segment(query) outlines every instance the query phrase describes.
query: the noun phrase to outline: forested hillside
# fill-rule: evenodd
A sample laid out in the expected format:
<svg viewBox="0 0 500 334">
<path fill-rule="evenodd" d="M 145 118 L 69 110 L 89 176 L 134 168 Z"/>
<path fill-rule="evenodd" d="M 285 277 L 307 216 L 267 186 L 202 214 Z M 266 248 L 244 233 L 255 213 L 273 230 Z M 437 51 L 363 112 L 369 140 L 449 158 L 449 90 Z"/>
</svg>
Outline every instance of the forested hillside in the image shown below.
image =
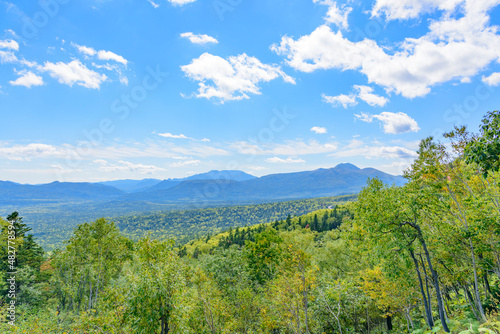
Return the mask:
<svg viewBox="0 0 500 334">
<path fill-rule="evenodd" d="M 250 225 L 282 219 L 289 215 L 299 215 L 319 209 L 354 200 L 356 195 L 344 195 L 346 196 L 329 197 L 261 204 L 220 207 L 211 207 L 203 209 L 192 209 L 180 210 L 175 207 L 165 206 L 154 207 L 157 211 L 148 213 L 144 211 L 152 208 L 150 204 L 145 204 L 141 211 L 141 206 L 132 207 L 139 213 L 129 214 L 130 207 L 121 207 L 122 203 L 112 203 L 113 207 L 106 209 L 101 206 L 85 206 L 85 211 L 73 206 L 49 209 L 45 212 L 36 213 L 31 210 L 22 215 L 33 229 L 34 236 L 38 238 L 40 245 L 48 252 L 62 246 L 62 242 L 70 237 L 74 228 L 81 222 L 89 222 L 101 217 L 105 217 L 116 222 L 122 233 L 134 240 L 137 240 L 147 235 L 164 239 L 173 238 L 180 242 L 184 242 L 203 235 L 216 233 L 231 227 Z"/>
<path fill-rule="evenodd" d="M 335 206 L 356 199 L 352 194 L 347 196 L 330 197 L 302 200 L 243 206 L 220 207 L 203 209 L 175 211 L 119 217 L 113 219 L 122 233 L 134 240 L 138 240 L 148 234 L 155 238 L 176 239 L 178 243 L 182 244 L 189 240 L 202 236 L 215 234 L 229 228 L 248 226 L 283 219 L 290 215 L 297 216 L 316 210 Z"/>
<path fill-rule="evenodd" d="M 217 235 L 205 235 L 184 245 L 147 236 L 136 242 L 121 233 L 117 225 L 104 219 L 79 225 L 62 249 L 45 256 L 16 212 L 2 221 L 2 258 L 9 260 L 1 268 L 2 282 L 7 282 L 8 271 L 16 270 L 16 284 L 2 284 L 2 313 L 7 321 L 0 325 L 0 332 L 29 333 L 298 333 L 460 333 L 500 333 L 500 267 L 500 111 L 485 115 L 480 135 L 471 135 L 464 127 L 445 134 L 445 144 L 428 137 L 420 143 L 418 157 L 405 174 L 408 182 L 402 186 L 385 184 L 376 178 L 370 180 L 354 202 L 253 226 L 229 228 Z M 17 233 L 14 247 L 16 256 L 11 256 L 8 242 L 13 230 Z"/>
</svg>

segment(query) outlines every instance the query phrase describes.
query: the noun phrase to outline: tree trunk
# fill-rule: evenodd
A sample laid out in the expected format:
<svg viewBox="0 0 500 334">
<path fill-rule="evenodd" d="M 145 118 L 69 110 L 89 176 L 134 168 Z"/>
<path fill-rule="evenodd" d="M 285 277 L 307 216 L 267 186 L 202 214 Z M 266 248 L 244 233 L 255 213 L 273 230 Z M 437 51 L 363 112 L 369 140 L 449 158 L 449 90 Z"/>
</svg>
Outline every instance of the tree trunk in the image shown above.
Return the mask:
<svg viewBox="0 0 500 334">
<path fill-rule="evenodd" d="M 392 331 L 393 329 L 392 321 L 392 317 L 391 316 L 387 316 L 386 319 L 387 329 L 388 331 Z"/>
<path fill-rule="evenodd" d="M 484 274 L 483 273 L 484 287 L 485 285 L 486 296 L 491 296 L 492 294 L 488 278 L 488 274 L 486 270 Z"/>
<path fill-rule="evenodd" d="M 479 286 L 476 261 L 475 257 L 473 244 L 471 239 L 469 237 L 469 242 L 472 258 L 473 267 L 474 279 L 474 287 L 475 301 L 482 321 L 485 322 L 487 321 L 482 305 L 481 298 L 479 292 Z"/>
<path fill-rule="evenodd" d="M 310 333 L 309 327 L 308 310 L 308 300 L 307 291 L 308 289 L 306 285 L 306 280 L 304 270 L 305 272 L 305 268 L 301 268 L 302 273 L 303 293 L 302 291 L 303 297 L 303 303 L 305 318 L 305 322 L 306 332 L 304 333 Z"/>
<path fill-rule="evenodd" d="M 417 259 L 415 257 L 414 253 L 412 249 L 409 250 L 409 251 L 412 258 L 414 262 L 418 278 L 421 293 L 425 310 L 425 313 L 426 317 L 425 317 L 427 324 L 431 330 L 434 326 L 434 324 L 432 316 L 432 312 L 428 303 L 426 295 L 423 286 L 423 284 L 421 276 Z"/>
<path fill-rule="evenodd" d="M 423 258 L 421 254 L 419 254 L 419 256 L 421 260 L 422 268 L 424 272 L 425 278 L 425 285 L 427 294 L 427 298 L 429 313 L 432 320 L 432 324 L 433 324 L 431 328 L 433 327 L 435 323 L 434 323 L 432 314 L 431 295 L 430 296 L 429 281 L 433 282 L 432 281 L 432 279 L 429 279 L 425 265 L 424 259 Z"/>
<path fill-rule="evenodd" d="M 468 289 L 466 284 L 464 284 L 463 289 L 465 293 L 464 293 L 469 304 L 475 316 L 478 321 L 480 320 L 480 318 L 476 310 L 476 307 L 471 294 L 469 290 Z"/>
<path fill-rule="evenodd" d="M 424 240 L 420 226 L 414 223 L 418 232 L 418 236 L 419 240 L 422 245 L 433 279 L 435 288 L 438 305 L 438 310 L 441 322 L 443 326 L 443 330 L 448 333 L 450 332 L 447 323 L 445 316 L 443 304 L 442 297 L 439 284 L 439 280 L 437 272 L 434 270 L 428 249 L 425 240 Z"/>
</svg>

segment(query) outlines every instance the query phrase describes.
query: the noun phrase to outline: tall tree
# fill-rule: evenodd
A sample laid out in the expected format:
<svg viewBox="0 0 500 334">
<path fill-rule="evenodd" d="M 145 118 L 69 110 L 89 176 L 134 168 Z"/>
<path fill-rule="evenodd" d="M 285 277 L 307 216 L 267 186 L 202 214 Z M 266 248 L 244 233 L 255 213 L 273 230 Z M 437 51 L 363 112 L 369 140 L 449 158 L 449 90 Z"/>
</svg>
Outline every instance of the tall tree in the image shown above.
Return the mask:
<svg viewBox="0 0 500 334">
<path fill-rule="evenodd" d="M 134 265 L 129 277 L 130 292 L 128 296 L 127 319 L 137 333 L 156 333 L 165 334 L 173 332 L 182 332 L 184 327 L 182 312 L 186 303 L 184 299 L 187 282 L 186 277 L 186 268 L 173 248 L 173 243 L 147 239 L 144 239 L 138 242 L 134 260 Z"/>
</svg>

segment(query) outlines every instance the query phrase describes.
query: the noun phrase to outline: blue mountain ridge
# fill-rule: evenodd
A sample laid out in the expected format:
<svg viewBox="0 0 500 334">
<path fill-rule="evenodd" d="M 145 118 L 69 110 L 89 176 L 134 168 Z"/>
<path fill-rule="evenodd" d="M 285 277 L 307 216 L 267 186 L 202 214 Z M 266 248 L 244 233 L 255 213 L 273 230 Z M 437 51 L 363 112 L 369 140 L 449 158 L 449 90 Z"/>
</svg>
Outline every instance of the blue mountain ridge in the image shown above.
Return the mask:
<svg viewBox="0 0 500 334">
<path fill-rule="evenodd" d="M 360 191 L 365 185 L 368 178 L 379 177 L 384 183 L 402 185 L 405 181 L 404 177 L 391 175 L 372 168 L 361 169 L 352 164 L 344 163 L 328 169 L 323 168 L 311 171 L 272 174 L 260 177 L 256 177 L 241 171 L 234 170 L 222 171 L 212 171 L 183 178 L 162 180 L 154 179 L 132 180 L 119 180 L 96 183 L 82 182 L 55 182 L 38 185 L 32 185 L 20 184 L 8 181 L 0 181 L 0 204 L 25 206 L 52 203 L 99 202 L 118 202 L 122 203 L 135 202 L 159 203 L 216 202 L 229 202 L 234 203 L 252 200 L 261 201 L 295 199 L 354 194 Z"/>
</svg>

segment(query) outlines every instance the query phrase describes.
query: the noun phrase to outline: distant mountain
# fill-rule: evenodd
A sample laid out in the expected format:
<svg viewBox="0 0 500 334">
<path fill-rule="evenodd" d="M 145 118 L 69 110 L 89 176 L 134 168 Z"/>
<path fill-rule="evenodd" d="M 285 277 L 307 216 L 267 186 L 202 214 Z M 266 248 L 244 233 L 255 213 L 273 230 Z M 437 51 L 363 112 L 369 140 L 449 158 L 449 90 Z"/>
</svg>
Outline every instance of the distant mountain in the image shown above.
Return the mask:
<svg viewBox="0 0 500 334">
<path fill-rule="evenodd" d="M 385 183 L 401 185 L 405 183 L 405 179 L 400 176 L 394 176 L 372 168 L 361 169 L 351 164 L 340 164 L 333 168 L 302 172 L 275 174 L 239 181 L 231 179 L 187 179 L 177 184 L 173 181 L 168 180 L 142 192 L 126 195 L 118 199 L 124 201 L 143 201 L 155 203 L 186 202 L 228 202 L 233 203 L 250 201 L 295 199 L 354 194 L 360 191 L 366 184 L 368 178 L 378 177 Z M 169 181 L 161 187 L 162 183 Z"/>
<path fill-rule="evenodd" d="M 132 180 L 129 179 L 121 180 L 100 182 L 100 184 L 111 186 L 128 193 L 147 191 L 163 190 L 171 188 L 177 185 L 183 181 L 192 180 L 225 180 L 244 181 L 258 178 L 254 176 L 238 170 L 213 170 L 208 172 L 194 175 L 188 177 L 163 180 L 154 179 Z"/>
<path fill-rule="evenodd" d="M 142 190 L 144 191 L 146 191 L 151 192 L 149 191 L 163 190 L 171 188 L 177 185 L 183 181 L 168 179 L 168 180 L 164 180 L 153 186 L 149 188 Z"/>
<path fill-rule="evenodd" d="M 118 197 L 124 195 L 124 192 L 114 187 L 96 183 L 80 183 L 60 182 L 56 181 L 48 184 L 32 185 L 18 184 L 6 181 L 0 181 L 0 204 L 5 205 L 33 205 L 49 203 L 60 203 L 88 201 L 107 201 Z"/>
<path fill-rule="evenodd" d="M 150 179 L 134 180 L 128 179 L 111 181 L 99 182 L 104 185 L 111 186 L 128 193 L 133 192 L 146 190 L 146 189 L 154 186 L 161 182 L 161 180 L 148 178 Z"/>
<path fill-rule="evenodd" d="M 183 179 L 170 179 L 161 181 L 155 179 L 133 180 L 121 180 L 98 183 L 66 183 L 56 182 L 40 185 L 23 185 L 5 181 L 0 181 L 0 204 L 6 205 L 29 206 L 48 203 L 91 202 L 113 205 L 127 205 L 132 207 L 136 203 L 170 204 L 174 205 L 209 204 L 232 204 L 278 200 L 299 199 L 354 194 L 360 191 L 366 184 L 368 178 L 379 177 L 384 183 L 401 185 L 405 183 L 405 179 L 400 176 L 394 176 L 372 168 L 361 169 L 351 164 L 345 163 L 329 169 L 318 169 L 313 171 L 273 174 L 258 178 L 244 172 L 235 170 L 221 171 L 214 170 L 206 173 L 194 175 Z"/>
</svg>

